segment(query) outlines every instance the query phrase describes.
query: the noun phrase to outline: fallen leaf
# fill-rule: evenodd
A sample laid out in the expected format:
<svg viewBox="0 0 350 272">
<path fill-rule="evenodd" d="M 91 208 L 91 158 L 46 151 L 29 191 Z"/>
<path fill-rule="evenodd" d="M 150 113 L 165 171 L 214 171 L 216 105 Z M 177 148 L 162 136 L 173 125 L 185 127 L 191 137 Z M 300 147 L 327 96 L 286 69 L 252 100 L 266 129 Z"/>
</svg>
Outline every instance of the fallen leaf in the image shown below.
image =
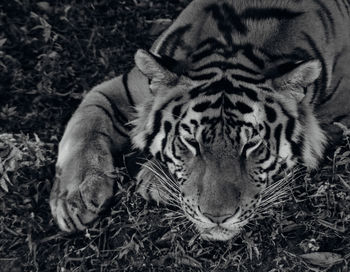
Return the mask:
<svg viewBox="0 0 350 272">
<path fill-rule="evenodd" d="M 342 262 L 344 260 L 341 255 L 335 253 L 327 252 L 316 252 L 312 253 L 298 255 L 302 258 L 307 262 L 313 265 L 319 266 L 325 268 L 329 267 Z"/>
<path fill-rule="evenodd" d="M 7 39 L 8 38 L 3 38 L 1 39 L 0 40 L 0 47 L 1 47 L 6 43 Z"/>
<path fill-rule="evenodd" d="M 48 13 L 52 12 L 52 8 L 48 2 L 42 1 L 44 2 L 38 2 L 36 5 L 42 10 L 47 12 Z"/>
</svg>

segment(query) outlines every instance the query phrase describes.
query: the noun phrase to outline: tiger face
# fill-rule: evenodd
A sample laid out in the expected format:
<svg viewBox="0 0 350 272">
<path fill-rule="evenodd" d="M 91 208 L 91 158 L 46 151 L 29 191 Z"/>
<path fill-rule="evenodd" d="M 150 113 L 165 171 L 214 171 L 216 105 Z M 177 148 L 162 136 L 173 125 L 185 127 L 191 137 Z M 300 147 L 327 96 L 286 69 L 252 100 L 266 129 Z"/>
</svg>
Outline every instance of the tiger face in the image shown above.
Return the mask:
<svg viewBox="0 0 350 272">
<path fill-rule="evenodd" d="M 157 61 L 157 57 L 140 49 L 134 59 L 140 70 L 151 80 L 150 88 L 155 95 L 138 108 L 138 115 L 134 123 L 135 127 L 132 133 L 134 146 L 150 154 L 164 165 L 170 173 L 176 177 L 178 200 L 185 215 L 196 227 L 204 239 L 217 240 L 227 240 L 238 234 L 242 228 L 255 214 L 263 197 L 264 191 L 286 170 L 292 169 L 296 164 L 301 163 L 311 168 L 316 167 L 318 160 L 322 153 L 325 138 L 308 104 L 309 87 L 319 76 L 321 70 L 319 61 L 312 61 L 301 63 L 293 70 L 276 78 L 267 78 L 256 84 L 233 80 L 229 73 L 223 73 L 210 80 L 193 80 L 186 76 L 176 74 L 168 70 Z"/>
</svg>

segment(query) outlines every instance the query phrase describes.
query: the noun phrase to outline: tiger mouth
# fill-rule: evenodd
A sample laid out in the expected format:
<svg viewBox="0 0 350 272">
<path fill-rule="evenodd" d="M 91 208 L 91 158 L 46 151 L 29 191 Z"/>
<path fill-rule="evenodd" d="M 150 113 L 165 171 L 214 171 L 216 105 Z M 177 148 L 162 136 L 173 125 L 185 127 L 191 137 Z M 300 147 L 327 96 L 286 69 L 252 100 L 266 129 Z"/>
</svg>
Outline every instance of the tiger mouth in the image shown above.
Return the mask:
<svg viewBox="0 0 350 272">
<path fill-rule="evenodd" d="M 216 226 L 214 227 L 200 230 L 200 234 L 202 239 L 206 240 L 221 241 L 226 241 L 231 239 L 236 236 L 241 232 L 241 228 L 239 227 L 236 229 L 228 229 L 220 226 Z"/>
</svg>

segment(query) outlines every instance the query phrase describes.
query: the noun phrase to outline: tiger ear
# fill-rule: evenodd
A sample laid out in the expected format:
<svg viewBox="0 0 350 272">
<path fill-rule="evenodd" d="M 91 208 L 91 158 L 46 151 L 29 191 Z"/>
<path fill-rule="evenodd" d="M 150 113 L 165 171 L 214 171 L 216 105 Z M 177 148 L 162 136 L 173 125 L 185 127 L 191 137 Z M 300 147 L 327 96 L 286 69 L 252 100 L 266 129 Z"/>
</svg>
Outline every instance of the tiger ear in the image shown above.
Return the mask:
<svg viewBox="0 0 350 272">
<path fill-rule="evenodd" d="M 160 85 L 158 84 L 165 85 L 174 85 L 174 82 L 177 82 L 179 76 L 175 73 L 169 70 L 166 66 L 166 62 L 171 62 L 167 64 L 170 66 L 175 64 L 174 63 L 176 61 L 170 58 L 166 57 L 166 60 L 151 53 L 145 50 L 139 49 L 135 55 L 135 63 L 138 68 L 145 76 L 151 80 L 151 86 Z"/>
<path fill-rule="evenodd" d="M 311 60 L 306 62 L 302 62 L 293 69 L 279 77 L 275 78 L 272 82 L 273 86 L 277 91 L 281 92 L 286 91 L 290 94 L 300 102 L 302 101 L 306 94 L 304 91 L 305 88 L 316 81 L 319 77 L 322 70 L 322 66 L 319 60 Z"/>
</svg>

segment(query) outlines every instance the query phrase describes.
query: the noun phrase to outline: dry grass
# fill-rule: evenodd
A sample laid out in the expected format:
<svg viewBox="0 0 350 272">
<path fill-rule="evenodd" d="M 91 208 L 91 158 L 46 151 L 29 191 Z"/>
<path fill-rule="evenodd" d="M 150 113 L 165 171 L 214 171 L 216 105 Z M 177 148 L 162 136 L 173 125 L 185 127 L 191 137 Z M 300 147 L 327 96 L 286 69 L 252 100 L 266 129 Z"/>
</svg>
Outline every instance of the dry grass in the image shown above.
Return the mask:
<svg viewBox="0 0 350 272">
<path fill-rule="evenodd" d="M 69 236 L 59 231 L 50 214 L 48 199 L 53 177 L 57 144 L 66 122 L 86 91 L 92 86 L 131 67 L 134 52 L 138 48 L 147 48 L 153 40 L 145 30 L 149 27 L 147 22 L 156 18 L 175 17 L 187 1 L 119 1 L 107 0 L 85 1 L 58 1 L 48 6 L 46 2 L 12 0 L 0 2 L 0 23 L 6 26 L 0 32 L 0 132 L 15 133 L 19 149 L 26 153 L 17 171 L 9 174 L 8 192 L 0 191 L 0 271 L 199 271 L 349 271 L 350 251 L 350 139 L 347 135 L 334 153 L 330 152 L 323 165 L 318 171 L 299 176 L 292 185 L 289 197 L 285 202 L 267 211 L 248 226 L 237 239 L 223 243 L 206 242 L 201 240 L 188 222 L 184 221 L 176 210 L 147 203 L 134 193 L 134 184 L 120 168 L 118 183 L 119 189 L 110 210 L 86 232 Z"/>
</svg>

